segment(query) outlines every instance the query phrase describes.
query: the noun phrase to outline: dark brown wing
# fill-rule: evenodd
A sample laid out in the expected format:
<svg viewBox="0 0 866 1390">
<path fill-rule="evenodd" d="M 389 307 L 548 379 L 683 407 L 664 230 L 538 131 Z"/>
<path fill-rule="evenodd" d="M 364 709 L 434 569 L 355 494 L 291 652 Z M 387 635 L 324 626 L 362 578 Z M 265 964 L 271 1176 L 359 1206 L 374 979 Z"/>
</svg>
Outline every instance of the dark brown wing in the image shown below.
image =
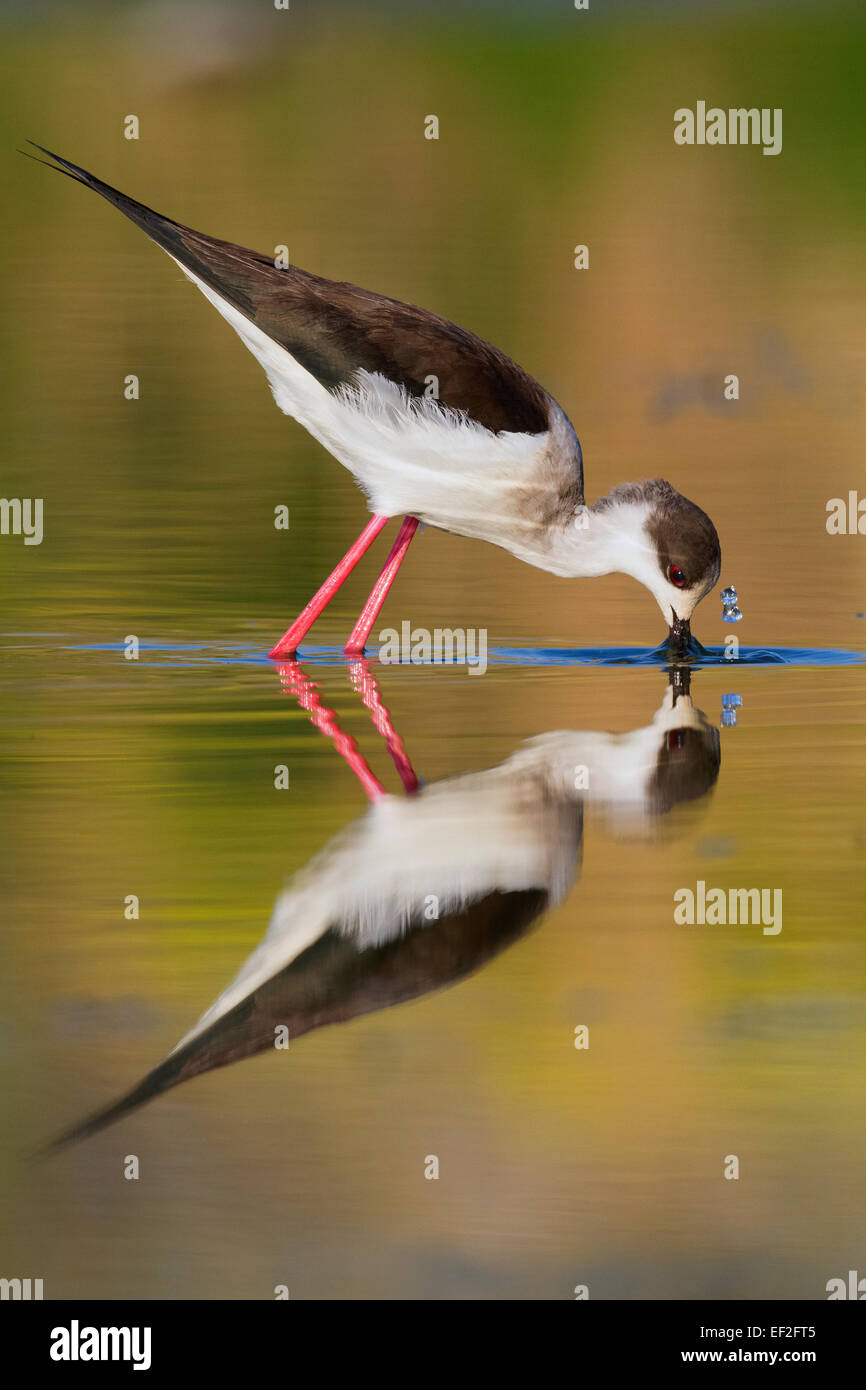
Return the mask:
<svg viewBox="0 0 866 1390">
<path fill-rule="evenodd" d="M 275 1026 L 286 1026 L 291 1041 L 317 1028 L 346 1021 L 417 998 L 467 976 L 523 935 L 548 907 L 548 895 L 541 888 L 507 892 L 495 891 L 434 923 L 414 921 L 405 932 L 382 944 L 362 950 L 335 928 L 329 929 L 288 966 L 260 985 L 225 1014 L 172 1053 L 125 1096 L 52 1141 L 41 1152 L 47 1154 L 96 1133 L 162 1093 L 198 1075 L 275 1048 Z"/>
<path fill-rule="evenodd" d="M 491 431 L 542 433 L 547 430 L 550 398 L 540 385 L 497 348 L 436 314 L 342 282 L 334 282 L 293 267 L 278 270 L 273 260 L 237 245 L 196 232 L 131 199 L 74 164 L 37 145 L 63 171 L 107 199 L 183 265 L 231 303 L 329 389 L 351 381 L 358 369 L 379 373 L 404 387 L 411 396 L 422 396 L 428 376 L 437 377 L 439 401 L 464 412 Z"/>
</svg>

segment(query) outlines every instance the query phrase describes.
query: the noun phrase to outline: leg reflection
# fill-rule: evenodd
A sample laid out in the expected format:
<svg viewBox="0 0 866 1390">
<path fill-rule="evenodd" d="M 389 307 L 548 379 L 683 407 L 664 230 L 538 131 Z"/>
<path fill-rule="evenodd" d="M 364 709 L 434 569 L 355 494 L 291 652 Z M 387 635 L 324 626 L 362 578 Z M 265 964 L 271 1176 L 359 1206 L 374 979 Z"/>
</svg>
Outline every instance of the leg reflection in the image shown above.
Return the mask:
<svg viewBox="0 0 866 1390">
<path fill-rule="evenodd" d="M 370 800 L 375 801 L 387 795 L 385 787 L 375 776 L 361 753 L 354 739 L 340 729 L 334 712 L 322 704 L 318 688 L 305 674 L 296 659 L 280 664 L 278 669 L 283 689 L 294 695 L 301 707 L 309 713 L 312 724 L 333 741 L 335 747 L 357 777 Z"/>
<path fill-rule="evenodd" d="M 388 709 L 383 704 L 377 681 L 370 670 L 366 659 L 359 658 L 350 662 L 349 673 L 353 687 L 360 695 L 362 702 L 371 714 L 374 726 L 385 741 L 406 792 L 410 794 L 418 791 L 419 782 L 408 756 L 402 739 L 393 727 Z"/>
</svg>

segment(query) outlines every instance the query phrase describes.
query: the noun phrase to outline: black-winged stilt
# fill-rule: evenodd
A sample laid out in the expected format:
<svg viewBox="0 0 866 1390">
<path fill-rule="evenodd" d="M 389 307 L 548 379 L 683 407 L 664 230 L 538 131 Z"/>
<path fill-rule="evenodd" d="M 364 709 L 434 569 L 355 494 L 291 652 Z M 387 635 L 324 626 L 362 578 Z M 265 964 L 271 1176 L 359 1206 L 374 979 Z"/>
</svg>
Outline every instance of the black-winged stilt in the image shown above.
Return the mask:
<svg viewBox="0 0 866 1390">
<path fill-rule="evenodd" d="M 623 484 L 588 507 L 584 503 L 582 456 L 577 435 L 563 410 L 535 380 L 497 348 L 434 313 L 340 282 L 334 282 L 192 230 L 131 199 L 74 164 L 36 145 L 57 168 L 106 198 L 161 246 L 223 315 L 264 368 L 277 404 L 312 433 L 354 476 L 367 497 L 374 516 L 271 653 L 277 659 L 292 653 L 391 516 L 405 516 L 395 543 L 345 647 L 348 654 L 362 651 L 419 523 L 495 544 L 536 567 L 567 578 L 626 572 L 650 589 L 670 627 L 670 642 L 679 648 L 689 644 L 691 612 L 719 578 L 720 545 L 711 518 L 662 480 Z"/>
<path fill-rule="evenodd" d="M 343 1022 L 426 994 L 468 976 L 522 936 L 550 908 L 562 902 L 579 871 L 584 807 L 593 803 L 626 838 L 654 833 L 656 822 L 678 804 L 704 797 L 714 786 L 720 766 L 720 735 L 690 699 L 688 672 L 675 667 L 663 703 L 647 726 L 618 734 L 592 730 L 560 730 L 529 739 L 500 765 L 420 786 L 363 657 L 350 665 L 350 676 L 396 764 L 407 797 L 389 795 L 296 660 L 280 665 L 282 682 L 354 772 L 371 803 L 363 815 L 340 831 L 285 887 L 275 902 L 267 932 L 227 987 L 165 1059 L 125 1096 L 66 1132 L 42 1150 L 44 1154 L 91 1135 L 188 1079 L 253 1055 L 275 1050 L 275 1030 L 286 1029 L 286 1043 L 320 1027 Z"/>
</svg>

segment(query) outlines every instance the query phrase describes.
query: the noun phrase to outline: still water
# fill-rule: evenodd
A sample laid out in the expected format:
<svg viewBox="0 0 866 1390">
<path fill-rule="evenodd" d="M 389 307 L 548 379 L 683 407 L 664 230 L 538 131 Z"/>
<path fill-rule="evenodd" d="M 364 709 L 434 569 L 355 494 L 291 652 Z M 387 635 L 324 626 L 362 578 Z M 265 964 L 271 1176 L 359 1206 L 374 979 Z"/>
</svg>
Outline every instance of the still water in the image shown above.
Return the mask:
<svg viewBox="0 0 866 1390">
<path fill-rule="evenodd" d="M 351 478 L 274 407 L 256 363 L 170 263 L 106 206 L 16 156 L 0 226 L 8 283 L 3 311 L 4 496 L 45 499 L 42 545 L 1 539 L 4 756 L 2 1052 L 7 1121 L 1 1145 L 3 1272 L 43 1278 L 47 1297 L 268 1298 L 283 1284 L 294 1298 L 570 1298 L 579 1283 L 595 1298 L 823 1297 L 827 1280 L 864 1265 L 866 1130 L 866 950 L 864 942 L 864 538 L 826 532 L 826 506 L 862 479 L 862 234 L 851 178 L 862 67 L 845 77 L 852 39 L 828 5 L 820 44 L 793 21 L 783 48 L 772 25 L 690 34 L 687 23 L 598 27 L 586 41 L 452 19 L 423 34 L 368 17 L 238 44 L 167 43 L 94 10 L 71 64 L 60 20 L 49 44 L 14 26 L 0 116 L 9 149 L 29 133 L 175 218 L 263 250 L 287 241 L 298 264 L 434 308 L 503 346 L 551 389 L 579 428 L 590 500 L 624 479 L 664 476 L 712 514 L 744 618 L 726 627 L 717 589 L 697 610 L 691 628 L 706 650 L 671 674 L 653 601 L 626 577 L 566 583 L 487 547 L 428 531 L 414 543 L 381 622 L 485 631 L 488 670 L 346 662 L 339 653 L 385 552 L 370 554 L 327 611 L 297 667 L 264 656 L 365 522 Z M 688 58 L 723 103 L 739 103 L 743 52 L 798 114 L 782 156 L 675 150 L 668 128 Z M 678 922 L 676 894 L 755 889 L 782 894 L 781 918 L 722 924 Z M 34 1151 L 148 1078 L 134 1107 L 101 1132 L 37 1160 Z M 435 149 L 419 144 L 420 113 L 442 106 L 444 136 Z M 126 147 L 110 122 L 140 107 L 143 139 Z M 571 248 L 592 242 L 591 273 L 575 273 Z M 726 404 L 720 383 L 736 370 L 742 398 Z"/>
<path fill-rule="evenodd" d="M 17 890 L 8 905 L 13 965 L 6 978 L 13 1125 L 5 1163 L 17 1210 L 6 1218 L 6 1246 L 71 1296 L 264 1297 L 281 1282 L 297 1297 L 567 1297 L 577 1282 L 606 1297 L 816 1296 L 819 1273 L 853 1267 L 862 1233 L 851 1220 L 863 1164 L 862 917 L 855 894 L 863 852 L 862 804 L 851 756 L 863 732 L 860 670 L 768 666 L 693 671 L 688 694 L 660 667 L 492 667 L 481 681 L 453 669 L 238 662 L 126 663 L 119 652 L 53 651 L 16 639 L 29 707 L 12 726 Z M 226 989 L 247 961 L 248 974 L 176 1061 L 192 1079 L 95 1137 L 34 1164 L 25 1152 L 139 1083 Z M 697 885 L 783 888 L 783 927 L 676 925 L 674 892 Z M 368 806 L 348 739 L 389 796 Z M 735 686 L 742 698 L 737 725 L 719 730 L 722 696 Z M 141 1181 L 121 1179 L 126 1155 L 139 1156 Z M 738 1185 L 722 1179 L 727 1154 L 742 1162 Z M 139 920 L 124 919 L 127 894 L 139 897 Z M 274 1048 L 275 1025 L 289 1027 L 289 1048 Z M 439 1157 L 439 1180 L 424 1179 L 428 1155 Z M 145 1094 L 178 1080 L 172 1066 Z M 422 790 L 404 792 L 408 762 Z M 271 945 L 258 946 L 274 911 Z"/>
</svg>

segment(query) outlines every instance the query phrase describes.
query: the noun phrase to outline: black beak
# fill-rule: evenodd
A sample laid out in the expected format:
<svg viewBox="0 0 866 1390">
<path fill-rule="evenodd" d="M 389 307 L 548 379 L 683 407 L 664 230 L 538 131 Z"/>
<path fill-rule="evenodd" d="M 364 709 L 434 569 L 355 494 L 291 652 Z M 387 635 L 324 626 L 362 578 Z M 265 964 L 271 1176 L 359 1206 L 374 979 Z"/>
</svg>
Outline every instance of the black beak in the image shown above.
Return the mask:
<svg viewBox="0 0 866 1390">
<path fill-rule="evenodd" d="M 690 695 L 690 687 L 691 671 L 689 666 L 672 663 L 669 669 L 669 684 L 673 692 L 673 704 L 675 705 L 680 697 Z"/>
<path fill-rule="evenodd" d="M 688 619 L 679 619 L 672 611 L 673 621 L 670 627 L 669 638 L 669 645 L 680 651 L 688 650 L 691 640 L 690 624 Z"/>
</svg>

